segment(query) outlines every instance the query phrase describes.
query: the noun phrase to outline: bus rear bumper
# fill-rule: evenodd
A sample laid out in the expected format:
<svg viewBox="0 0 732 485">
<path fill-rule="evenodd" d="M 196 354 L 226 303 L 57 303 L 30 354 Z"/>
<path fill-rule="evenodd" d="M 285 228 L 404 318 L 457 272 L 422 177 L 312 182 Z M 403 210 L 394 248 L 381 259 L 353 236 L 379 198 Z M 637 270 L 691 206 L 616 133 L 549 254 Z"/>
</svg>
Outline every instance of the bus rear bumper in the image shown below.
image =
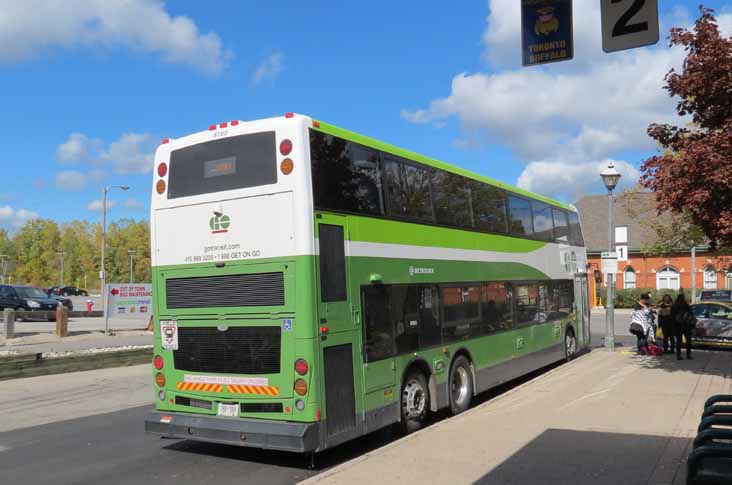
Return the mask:
<svg viewBox="0 0 732 485">
<path fill-rule="evenodd" d="M 303 423 L 241 418 L 223 418 L 182 413 L 153 411 L 145 418 L 145 429 L 146 433 L 168 437 L 189 439 L 248 447 L 297 452 L 308 452 L 318 449 L 320 423 Z"/>
</svg>

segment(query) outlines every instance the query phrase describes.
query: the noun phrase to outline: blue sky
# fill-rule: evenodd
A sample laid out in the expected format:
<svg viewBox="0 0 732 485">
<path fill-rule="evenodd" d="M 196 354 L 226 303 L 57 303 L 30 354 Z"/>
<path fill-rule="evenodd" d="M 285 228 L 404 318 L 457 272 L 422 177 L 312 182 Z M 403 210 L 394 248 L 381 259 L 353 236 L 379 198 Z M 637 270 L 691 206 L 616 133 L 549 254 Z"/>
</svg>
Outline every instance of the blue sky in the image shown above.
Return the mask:
<svg viewBox="0 0 732 485">
<path fill-rule="evenodd" d="M 575 60 L 529 69 L 520 67 L 518 1 L 498 0 L 449 4 L 428 1 L 411 4 L 374 1 L 365 6 L 349 2 L 217 2 L 214 7 L 203 2 L 140 0 L 98 2 L 91 0 L 0 0 L 0 141 L 1 147 L 0 224 L 11 229 L 31 217 L 99 220 L 100 188 L 107 184 L 129 184 L 131 191 L 111 193 L 111 217 L 148 217 L 152 153 L 162 137 L 176 137 L 205 129 L 211 123 L 234 119 L 253 119 L 297 111 L 571 203 L 582 193 L 600 192 L 598 168 L 613 159 L 631 183 L 637 176 L 637 165 L 655 148 L 644 134 L 650 121 L 673 121 L 673 104 L 661 89 L 663 75 L 683 57 L 666 47 L 665 37 L 671 25 L 688 25 L 695 17 L 698 1 L 661 1 L 662 41 L 655 47 L 605 55 L 600 48 L 599 2 L 575 1 Z M 725 33 L 732 31 L 732 2 L 710 2 L 706 5 L 717 9 Z"/>
</svg>

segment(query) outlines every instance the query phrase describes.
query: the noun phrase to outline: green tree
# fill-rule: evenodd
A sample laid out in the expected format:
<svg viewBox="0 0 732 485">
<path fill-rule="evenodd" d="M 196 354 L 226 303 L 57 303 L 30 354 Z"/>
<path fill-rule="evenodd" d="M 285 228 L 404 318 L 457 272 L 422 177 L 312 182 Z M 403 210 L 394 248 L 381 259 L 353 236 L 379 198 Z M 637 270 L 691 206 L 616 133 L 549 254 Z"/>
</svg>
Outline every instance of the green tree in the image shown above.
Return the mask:
<svg viewBox="0 0 732 485">
<path fill-rule="evenodd" d="M 36 219 L 27 222 L 18 232 L 13 239 L 16 252 L 15 282 L 45 287 L 58 282 L 60 271 L 59 257 L 55 254 L 59 251 L 60 234 L 58 226 L 54 221 L 43 219 Z"/>
</svg>

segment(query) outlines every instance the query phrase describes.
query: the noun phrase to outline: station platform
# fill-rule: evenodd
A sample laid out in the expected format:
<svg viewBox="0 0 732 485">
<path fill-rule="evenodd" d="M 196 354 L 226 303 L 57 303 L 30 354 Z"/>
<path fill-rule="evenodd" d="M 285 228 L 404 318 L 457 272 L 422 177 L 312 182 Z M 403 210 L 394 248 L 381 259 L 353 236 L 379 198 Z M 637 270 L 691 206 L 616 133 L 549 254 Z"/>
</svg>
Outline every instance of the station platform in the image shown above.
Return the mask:
<svg viewBox="0 0 732 485">
<path fill-rule="evenodd" d="M 732 393 L 732 353 L 725 351 L 694 351 L 694 360 L 676 361 L 674 354 L 655 357 L 638 356 L 630 350 L 611 351 L 595 350 L 568 363 L 560 365 L 457 416 L 442 421 L 309 479 L 303 483 L 349 484 L 460 483 L 497 484 L 679 484 L 685 483 L 685 463 L 706 399 L 713 394 Z"/>
</svg>

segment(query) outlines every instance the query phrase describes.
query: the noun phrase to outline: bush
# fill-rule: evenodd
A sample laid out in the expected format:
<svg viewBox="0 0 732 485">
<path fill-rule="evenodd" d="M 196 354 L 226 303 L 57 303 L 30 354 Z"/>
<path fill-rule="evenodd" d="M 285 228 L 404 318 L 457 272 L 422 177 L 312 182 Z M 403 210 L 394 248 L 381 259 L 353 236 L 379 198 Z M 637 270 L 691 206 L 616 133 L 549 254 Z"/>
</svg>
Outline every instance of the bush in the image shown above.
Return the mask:
<svg viewBox="0 0 732 485">
<path fill-rule="evenodd" d="M 679 291 L 670 289 L 659 290 L 650 288 L 637 288 L 633 289 L 617 289 L 614 301 L 615 307 L 624 309 L 631 308 L 640 300 L 641 293 L 650 293 L 651 297 L 651 302 L 655 305 L 659 303 L 663 295 L 667 294 L 671 296 L 674 301 Z M 687 302 L 691 303 L 691 291 L 687 289 L 683 289 Z M 601 291 L 601 296 L 603 303 L 606 301 L 606 290 L 604 287 Z"/>
</svg>

